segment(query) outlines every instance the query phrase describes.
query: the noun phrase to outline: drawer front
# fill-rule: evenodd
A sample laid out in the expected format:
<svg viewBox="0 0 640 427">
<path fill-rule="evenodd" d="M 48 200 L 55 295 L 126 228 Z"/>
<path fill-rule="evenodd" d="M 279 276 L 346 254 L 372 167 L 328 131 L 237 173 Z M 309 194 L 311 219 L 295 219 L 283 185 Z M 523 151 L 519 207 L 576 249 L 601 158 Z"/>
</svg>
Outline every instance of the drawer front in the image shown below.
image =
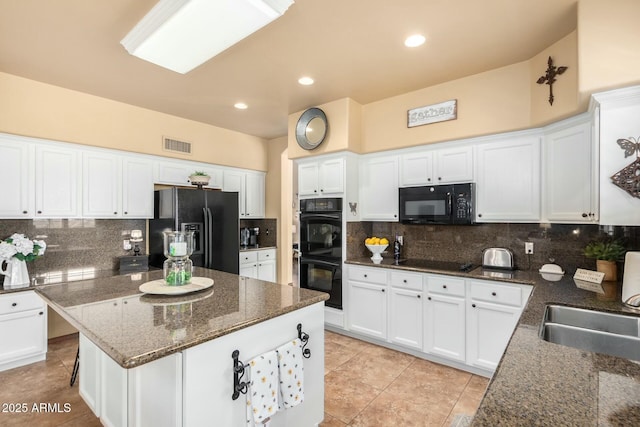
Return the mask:
<svg viewBox="0 0 640 427">
<path fill-rule="evenodd" d="M 256 263 L 258 259 L 258 253 L 255 251 L 247 251 L 245 252 L 240 252 L 239 255 L 239 263 L 241 264 Z"/>
<path fill-rule="evenodd" d="M 44 301 L 33 291 L 23 291 L 0 295 L 0 315 L 35 309 L 40 309 L 44 308 Z"/>
<path fill-rule="evenodd" d="M 472 280 L 469 283 L 469 292 L 472 299 L 479 300 L 501 304 L 516 306 L 522 306 L 523 299 L 522 288 L 517 285 L 500 284 L 493 282 L 478 281 Z"/>
<path fill-rule="evenodd" d="M 258 251 L 258 261 L 275 260 L 276 258 L 276 249 L 269 249 L 265 250 L 262 250 Z"/>
<path fill-rule="evenodd" d="M 397 287 L 409 289 L 419 291 L 423 290 L 423 274 L 407 273 L 393 271 L 391 274 L 391 282 L 392 286 Z"/>
<path fill-rule="evenodd" d="M 348 276 L 349 280 L 354 280 L 367 283 L 387 285 L 387 271 L 383 269 L 375 268 L 368 268 L 349 266 L 348 270 L 349 270 Z"/>
<path fill-rule="evenodd" d="M 433 293 L 454 296 L 465 296 L 465 283 L 464 279 L 443 276 L 435 275 L 429 275 L 427 278 L 427 289 L 429 293 Z"/>
</svg>

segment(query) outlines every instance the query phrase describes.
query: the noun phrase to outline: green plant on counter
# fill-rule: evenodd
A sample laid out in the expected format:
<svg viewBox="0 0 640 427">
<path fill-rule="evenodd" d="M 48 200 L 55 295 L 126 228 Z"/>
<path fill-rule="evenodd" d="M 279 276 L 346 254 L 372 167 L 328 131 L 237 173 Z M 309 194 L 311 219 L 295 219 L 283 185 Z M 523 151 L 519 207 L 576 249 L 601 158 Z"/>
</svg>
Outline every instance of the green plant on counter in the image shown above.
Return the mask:
<svg viewBox="0 0 640 427">
<path fill-rule="evenodd" d="M 589 243 L 584 249 L 584 255 L 589 258 L 594 258 L 598 260 L 616 261 L 621 259 L 625 253 L 627 251 L 621 241 L 617 240 L 603 240 L 601 241 L 594 241 Z"/>
</svg>

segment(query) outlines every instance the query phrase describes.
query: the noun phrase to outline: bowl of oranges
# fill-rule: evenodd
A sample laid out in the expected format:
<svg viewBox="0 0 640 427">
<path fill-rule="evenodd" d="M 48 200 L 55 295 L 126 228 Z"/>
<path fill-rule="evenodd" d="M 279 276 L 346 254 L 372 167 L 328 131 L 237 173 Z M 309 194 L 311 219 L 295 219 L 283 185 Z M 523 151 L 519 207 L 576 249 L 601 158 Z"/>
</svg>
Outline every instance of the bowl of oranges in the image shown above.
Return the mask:
<svg viewBox="0 0 640 427">
<path fill-rule="evenodd" d="M 390 241 L 386 238 L 381 238 L 373 236 L 365 239 L 365 245 L 372 255 L 371 259 L 374 264 L 380 264 L 383 259 L 381 255 L 388 246 Z"/>
</svg>

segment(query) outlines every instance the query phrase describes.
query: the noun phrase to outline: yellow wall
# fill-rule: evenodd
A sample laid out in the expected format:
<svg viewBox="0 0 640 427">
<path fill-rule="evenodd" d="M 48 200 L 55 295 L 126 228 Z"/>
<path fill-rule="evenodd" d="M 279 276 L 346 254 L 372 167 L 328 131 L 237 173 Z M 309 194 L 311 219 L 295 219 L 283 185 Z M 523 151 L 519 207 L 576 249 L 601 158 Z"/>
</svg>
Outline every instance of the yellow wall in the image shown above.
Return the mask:
<svg viewBox="0 0 640 427">
<path fill-rule="evenodd" d="M 263 171 L 267 170 L 266 140 L 260 138 L 186 119 L 34 81 L 0 72 L 0 132 L 48 139 L 191 160 Z M 192 143 L 192 155 L 183 155 L 167 152 L 162 149 L 163 135 Z"/>
<path fill-rule="evenodd" d="M 590 95 L 596 92 L 640 83 L 640 0 L 580 0 L 578 7 L 578 23 L 579 81 L 580 98 L 581 102 L 586 104 Z"/>
</svg>

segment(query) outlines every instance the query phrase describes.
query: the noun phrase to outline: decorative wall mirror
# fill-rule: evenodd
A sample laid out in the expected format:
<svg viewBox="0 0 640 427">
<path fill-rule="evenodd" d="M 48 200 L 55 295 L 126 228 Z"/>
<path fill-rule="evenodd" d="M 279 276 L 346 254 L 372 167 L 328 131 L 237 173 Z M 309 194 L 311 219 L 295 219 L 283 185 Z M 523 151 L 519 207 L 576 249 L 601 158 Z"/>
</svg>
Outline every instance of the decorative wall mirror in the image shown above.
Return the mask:
<svg viewBox="0 0 640 427">
<path fill-rule="evenodd" d="M 324 140 L 328 131 L 328 124 L 326 115 L 320 108 L 310 108 L 305 111 L 298 120 L 295 133 L 297 142 L 299 146 L 306 150 L 311 150 L 319 146 Z"/>
</svg>

